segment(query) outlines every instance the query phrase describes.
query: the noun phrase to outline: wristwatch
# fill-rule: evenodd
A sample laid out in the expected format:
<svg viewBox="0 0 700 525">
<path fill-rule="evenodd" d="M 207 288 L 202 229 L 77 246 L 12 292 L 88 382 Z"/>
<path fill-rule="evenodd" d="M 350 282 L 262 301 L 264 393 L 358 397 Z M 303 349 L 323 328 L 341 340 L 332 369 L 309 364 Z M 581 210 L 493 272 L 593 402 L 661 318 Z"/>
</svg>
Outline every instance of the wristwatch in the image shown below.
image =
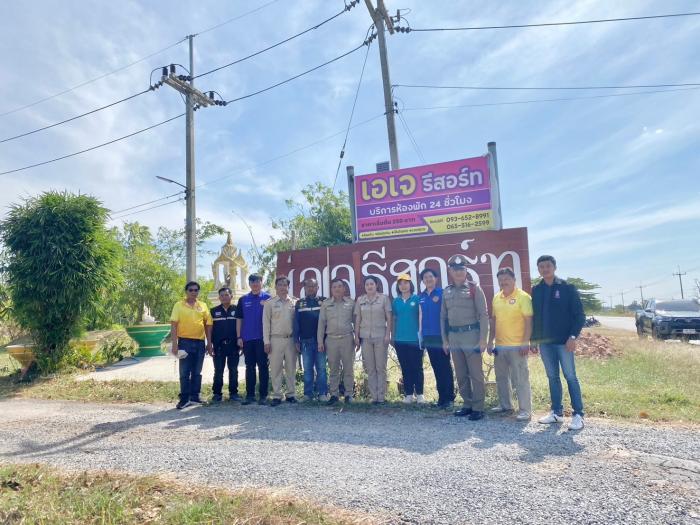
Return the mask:
<svg viewBox="0 0 700 525">
<path fill-rule="evenodd" d="M 569 338 L 571 340 L 575 340 L 578 338 L 574 335 L 570 335 Z"/>
</svg>

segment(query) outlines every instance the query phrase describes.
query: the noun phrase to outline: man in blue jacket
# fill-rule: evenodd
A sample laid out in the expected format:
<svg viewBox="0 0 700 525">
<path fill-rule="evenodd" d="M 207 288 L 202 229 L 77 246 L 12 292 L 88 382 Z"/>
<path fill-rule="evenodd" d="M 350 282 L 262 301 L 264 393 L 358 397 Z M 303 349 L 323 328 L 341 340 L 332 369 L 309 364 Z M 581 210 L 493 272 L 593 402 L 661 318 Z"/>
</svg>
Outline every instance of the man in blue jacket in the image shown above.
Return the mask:
<svg viewBox="0 0 700 525">
<path fill-rule="evenodd" d="M 574 356 L 576 341 L 580 334 L 584 324 L 585 316 L 579 294 L 575 287 L 556 276 L 556 260 L 550 255 L 541 255 L 536 262 L 542 281 L 532 288 L 533 320 L 533 329 L 532 340 L 539 348 L 549 382 L 551 403 L 551 412 L 538 420 L 542 424 L 563 423 L 562 386 L 560 378 L 560 366 L 566 380 L 573 408 L 573 416 L 568 428 L 572 430 L 581 430 L 584 425 L 584 415 L 581 388 L 575 371 Z"/>
</svg>

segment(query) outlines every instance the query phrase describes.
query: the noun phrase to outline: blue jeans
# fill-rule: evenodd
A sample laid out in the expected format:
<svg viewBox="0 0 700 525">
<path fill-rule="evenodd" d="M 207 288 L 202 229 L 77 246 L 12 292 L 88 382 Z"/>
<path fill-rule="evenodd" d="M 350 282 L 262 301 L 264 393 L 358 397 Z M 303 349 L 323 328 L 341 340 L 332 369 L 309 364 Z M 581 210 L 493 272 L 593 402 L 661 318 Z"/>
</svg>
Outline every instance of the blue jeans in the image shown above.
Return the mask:
<svg viewBox="0 0 700 525">
<path fill-rule="evenodd" d="M 562 400 L 563 390 L 559 372 L 560 366 L 566 380 L 574 414 L 584 415 L 583 403 L 580 385 L 576 375 L 574 359 L 574 353 L 566 350 L 565 345 L 551 344 L 540 344 L 540 350 L 541 356 L 549 382 L 551 405 L 551 409 L 556 415 L 563 416 L 563 410 Z"/>
<path fill-rule="evenodd" d="M 319 396 L 327 395 L 328 391 L 327 374 L 327 357 L 325 352 L 318 352 L 317 339 L 301 339 L 301 346 L 304 380 L 304 395 L 308 397 L 313 397 L 314 389 Z"/>
<path fill-rule="evenodd" d="M 205 341 L 192 339 L 178 338 L 178 348 L 187 352 L 187 357 L 179 360 L 180 397 L 181 401 L 195 400 L 199 400 L 202 380 L 201 372 L 205 355 Z"/>
</svg>

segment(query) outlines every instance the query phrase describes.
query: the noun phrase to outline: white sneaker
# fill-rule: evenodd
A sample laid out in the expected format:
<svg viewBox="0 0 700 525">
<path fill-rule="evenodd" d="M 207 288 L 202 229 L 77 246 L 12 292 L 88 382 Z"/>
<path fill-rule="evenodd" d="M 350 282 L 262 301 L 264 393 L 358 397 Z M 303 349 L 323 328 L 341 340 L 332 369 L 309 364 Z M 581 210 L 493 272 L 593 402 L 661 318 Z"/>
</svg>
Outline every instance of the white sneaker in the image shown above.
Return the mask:
<svg viewBox="0 0 700 525">
<path fill-rule="evenodd" d="M 562 423 L 564 420 L 562 416 L 557 416 L 554 412 L 550 412 L 549 414 L 545 416 L 538 419 L 538 423 L 543 424 L 547 424 Z"/>
<path fill-rule="evenodd" d="M 425 399 L 424 395 L 421 394 L 416 396 L 416 402 L 419 404 L 425 404 L 429 402 Z"/>
<path fill-rule="evenodd" d="M 402 402 L 405 404 L 410 404 L 414 402 L 414 400 L 413 396 L 406 395 L 403 400 Z"/>
<path fill-rule="evenodd" d="M 516 420 L 521 421 L 527 421 L 531 419 L 531 415 L 529 412 L 521 410 L 516 416 Z"/>
<path fill-rule="evenodd" d="M 584 428 L 584 420 L 582 416 L 578 414 L 575 414 L 572 418 L 568 426 L 569 431 L 570 430 L 580 430 Z"/>
</svg>

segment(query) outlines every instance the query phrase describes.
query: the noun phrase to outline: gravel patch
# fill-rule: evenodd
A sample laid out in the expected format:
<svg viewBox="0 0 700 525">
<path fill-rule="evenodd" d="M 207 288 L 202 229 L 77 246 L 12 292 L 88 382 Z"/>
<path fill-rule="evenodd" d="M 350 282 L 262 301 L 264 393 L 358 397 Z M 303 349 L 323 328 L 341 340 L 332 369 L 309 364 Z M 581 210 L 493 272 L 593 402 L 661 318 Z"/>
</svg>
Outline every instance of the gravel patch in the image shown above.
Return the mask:
<svg viewBox="0 0 700 525">
<path fill-rule="evenodd" d="M 696 430 L 611 423 L 592 419 L 581 433 L 496 417 L 474 423 L 442 413 L 385 408 L 369 410 L 289 406 L 272 407 L 228 405 L 175 410 L 169 405 L 105 405 L 29 400 L 0 401 L 0 461 L 41 462 L 72 469 L 104 469 L 172 475 L 182 479 L 234 488 L 246 486 L 282 489 L 323 502 L 386 516 L 390 523 L 450 524 L 471 523 L 588 523 L 681 524 L 700 523 L 700 441 Z"/>
</svg>

